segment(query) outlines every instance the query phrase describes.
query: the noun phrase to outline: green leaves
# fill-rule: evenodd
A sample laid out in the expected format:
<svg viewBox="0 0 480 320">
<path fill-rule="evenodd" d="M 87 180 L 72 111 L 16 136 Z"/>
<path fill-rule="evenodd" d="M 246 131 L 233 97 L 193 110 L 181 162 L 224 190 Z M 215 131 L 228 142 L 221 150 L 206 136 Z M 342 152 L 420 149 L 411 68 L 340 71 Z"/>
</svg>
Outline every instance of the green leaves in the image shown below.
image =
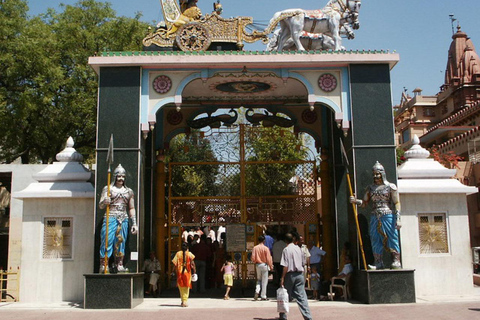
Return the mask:
<svg viewBox="0 0 480 320">
<path fill-rule="evenodd" d="M 218 165 L 200 164 L 196 165 L 176 165 L 172 167 L 172 184 L 174 187 L 172 196 L 188 196 L 192 197 L 216 195 L 215 181 L 218 170 Z M 213 151 L 209 140 L 202 137 L 201 132 L 197 131 L 193 131 L 189 136 L 183 135 L 179 135 L 172 139 L 168 153 L 168 163 L 174 163 L 211 162 L 217 161 Z"/>
<path fill-rule="evenodd" d="M 95 146 L 97 91 L 97 76 L 88 65 L 88 58 L 101 51 L 141 50 L 141 42 L 148 25 L 139 21 L 139 16 L 135 18 L 117 17 L 110 5 L 92 0 L 80 1 L 73 5 L 64 5 L 61 12 L 50 9 L 44 14 L 30 18 L 26 15 L 28 8 L 26 2 L 21 0 L 11 0 L 0 3 L 0 126 L 5 130 L 0 138 L 0 162 L 9 163 L 21 156 L 22 163 L 53 162 L 56 154 L 63 148 L 67 137 L 72 136 L 75 142 L 75 148 L 84 155 L 88 162 L 94 160 Z"/>
<path fill-rule="evenodd" d="M 303 163 L 308 159 L 306 149 L 300 146 L 306 142 L 300 140 L 291 129 L 279 128 L 247 127 L 244 140 L 232 138 L 240 132 L 221 133 L 225 135 L 230 135 L 230 138 L 219 139 L 220 147 L 213 145 L 218 142 L 212 136 L 212 140 L 203 137 L 200 131 L 193 131 L 189 136 L 179 135 L 171 140 L 167 156 L 171 172 L 172 197 L 229 196 L 235 197 L 241 195 L 241 174 L 245 179 L 245 195 L 250 196 L 270 196 L 291 195 L 296 192 L 292 187 L 292 178 L 302 178 L 306 181 L 313 177 L 312 164 Z M 245 172 L 241 172 L 239 147 L 234 144 L 240 141 L 244 141 L 245 157 Z M 228 150 L 239 154 L 227 160 L 222 158 L 222 151 L 229 154 Z M 226 145 L 220 145 L 226 141 L 230 142 Z"/>
</svg>

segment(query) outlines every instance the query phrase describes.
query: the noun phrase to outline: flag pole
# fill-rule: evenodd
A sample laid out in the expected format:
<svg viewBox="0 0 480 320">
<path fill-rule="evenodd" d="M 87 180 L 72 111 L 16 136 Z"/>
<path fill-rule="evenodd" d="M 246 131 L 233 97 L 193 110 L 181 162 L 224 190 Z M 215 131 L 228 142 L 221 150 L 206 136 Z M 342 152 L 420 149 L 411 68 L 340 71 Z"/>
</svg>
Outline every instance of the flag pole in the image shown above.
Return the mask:
<svg viewBox="0 0 480 320">
<path fill-rule="evenodd" d="M 111 165 L 113 162 L 113 133 L 110 138 L 109 146 L 107 154 L 107 162 L 108 166 L 107 175 L 107 197 L 110 198 L 111 194 L 110 186 L 111 182 Z M 104 268 L 104 273 L 107 274 L 108 268 L 108 253 L 109 219 L 109 213 L 110 205 L 106 205 L 106 215 L 105 220 L 106 218 L 105 240 L 105 247 Z"/>
<path fill-rule="evenodd" d="M 352 203 L 352 206 L 354 214 L 356 225 L 357 230 L 357 234 L 361 251 L 362 258 L 365 271 L 366 270 L 368 270 L 364 251 L 363 242 L 359 225 L 357 207 L 355 203 Z M 353 189 L 352 186 L 348 167 L 349 165 L 348 160 L 345 149 L 341 138 L 340 141 L 341 149 L 344 161 L 344 166 L 346 170 L 347 179 L 349 188 L 350 196 L 354 197 Z"/>
</svg>

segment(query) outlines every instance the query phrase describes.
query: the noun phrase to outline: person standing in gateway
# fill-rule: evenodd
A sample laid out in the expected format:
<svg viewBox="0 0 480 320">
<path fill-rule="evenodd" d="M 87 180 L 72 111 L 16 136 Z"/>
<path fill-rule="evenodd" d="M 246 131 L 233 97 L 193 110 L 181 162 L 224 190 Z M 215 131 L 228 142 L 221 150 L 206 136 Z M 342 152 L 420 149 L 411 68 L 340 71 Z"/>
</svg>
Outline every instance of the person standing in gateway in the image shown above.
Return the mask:
<svg viewBox="0 0 480 320">
<path fill-rule="evenodd" d="M 296 300 L 302 315 L 305 320 L 311 320 L 312 318 L 308 303 L 307 295 L 305 289 L 305 283 L 304 272 L 306 261 L 305 256 L 299 247 L 293 243 L 293 237 L 291 233 L 286 233 L 285 240 L 288 246 L 283 250 L 280 264 L 283 268 L 283 272 L 280 281 L 280 286 L 286 288 L 290 297 Z M 284 313 L 279 314 L 281 320 L 286 320 L 288 315 Z"/>
<path fill-rule="evenodd" d="M 251 260 L 255 263 L 256 269 L 257 280 L 255 292 L 254 300 L 258 300 L 259 295 L 261 294 L 261 300 L 267 300 L 267 294 L 268 274 L 269 270 L 273 270 L 273 263 L 271 254 L 269 248 L 265 244 L 265 238 L 262 234 L 258 238 L 259 244 L 254 247 L 252 252 L 252 256 Z"/>
</svg>

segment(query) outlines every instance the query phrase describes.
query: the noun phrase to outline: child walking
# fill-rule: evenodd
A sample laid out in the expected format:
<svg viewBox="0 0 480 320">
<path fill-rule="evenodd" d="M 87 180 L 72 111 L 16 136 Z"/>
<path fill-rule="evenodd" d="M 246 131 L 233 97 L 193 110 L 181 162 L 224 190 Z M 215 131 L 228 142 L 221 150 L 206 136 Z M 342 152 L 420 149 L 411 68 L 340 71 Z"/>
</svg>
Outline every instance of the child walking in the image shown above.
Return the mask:
<svg viewBox="0 0 480 320">
<path fill-rule="evenodd" d="M 311 275 L 310 274 L 311 283 L 311 287 L 313 291 L 313 298 L 314 300 L 318 300 L 319 298 L 319 293 L 318 295 L 320 284 L 321 278 L 320 280 L 320 275 L 317 271 L 317 270 L 316 266 L 312 266 Z"/>
<path fill-rule="evenodd" d="M 229 297 L 229 293 L 233 284 L 233 273 L 235 269 L 235 265 L 233 264 L 231 260 L 232 260 L 230 255 L 226 256 L 226 261 L 222 267 L 220 271 L 224 273 L 224 283 L 226 286 L 226 292 L 223 300 L 227 300 L 231 297 Z"/>
</svg>

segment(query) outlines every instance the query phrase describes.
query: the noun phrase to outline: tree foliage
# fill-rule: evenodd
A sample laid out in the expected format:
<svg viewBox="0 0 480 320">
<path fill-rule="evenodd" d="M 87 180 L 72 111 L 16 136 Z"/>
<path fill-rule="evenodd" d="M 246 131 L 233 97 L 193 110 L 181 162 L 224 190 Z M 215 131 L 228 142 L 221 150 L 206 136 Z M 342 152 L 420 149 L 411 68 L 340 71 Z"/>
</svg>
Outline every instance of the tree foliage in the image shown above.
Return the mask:
<svg viewBox="0 0 480 320">
<path fill-rule="evenodd" d="M 405 150 L 403 148 L 399 147 L 397 147 L 396 150 L 396 156 L 397 166 L 399 166 L 405 162 L 406 161 L 405 154 Z"/>
<path fill-rule="evenodd" d="M 447 168 L 452 169 L 456 168 L 460 170 L 459 164 L 458 166 L 459 161 L 465 160 L 464 159 L 464 158 L 454 153 L 453 151 L 449 151 L 445 153 L 441 153 L 439 150 L 438 146 L 434 145 L 429 149 L 430 153 L 430 157 L 437 161 Z"/>
<path fill-rule="evenodd" d="M 246 183 L 246 195 L 255 196 L 288 195 L 294 193 L 290 180 L 299 173 L 299 161 L 306 160 L 307 154 L 304 148 L 299 148 L 303 143 L 291 130 L 277 127 L 257 128 L 247 130 L 245 141 L 245 154 L 246 165 L 244 174 Z M 174 187 L 171 195 L 178 196 L 240 196 L 241 176 L 240 165 L 236 163 L 208 164 L 208 162 L 222 162 L 215 153 L 209 139 L 201 138 L 200 131 L 194 131 L 189 136 L 179 135 L 170 141 L 170 145 L 167 155 L 167 163 L 177 162 L 190 164 L 175 165 L 171 173 L 171 183 Z M 305 178 L 312 178 L 302 171 L 301 175 L 306 174 Z M 238 149 L 238 146 L 230 146 L 234 149 Z"/>
<path fill-rule="evenodd" d="M 298 137 L 290 130 L 274 126 L 276 127 L 263 128 L 260 134 L 253 132 L 246 139 L 247 143 L 246 148 L 251 149 L 252 153 L 247 157 L 246 161 L 271 162 L 265 163 L 252 164 L 246 167 L 246 191 L 247 195 L 271 196 L 272 195 L 286 195 L 292 193 L 292 188 L 290 181 L 296 174 L 298 163 L 279 163 L 282 161 L 297 161 L 306 159 L 306 153 L 305 149 L 299 148 L 302 144 Z"/>
<path fill-rule="evenodd" d="M 175 165 L 172 169 L 171 178 L 171 182 L 174 187 L 172 196 L 190 196 L 190 197 L 216 195 L 215 181 L 218 170 L 218 165 L 200 164 L 196 165 Z M 209 140 L 201 137 L 200 131 L 194 131 L 188 135 L 183 134 L 175 136 L 170 142 L 170 147 L 167 153 L 167 163 L 173 163 L 212 162 L 217 161 Z"/>
<path fill-rule="evenodd" d="M 48 163 L 53 161 L 69 136 L 73 137 L 76 149 L 87 158 L 94 159 L 96 127 L 97 84 L 96 74 L 88 65 L 88 58 L 102 51 L 124 51 L 141 49 L 141 42 L 148 24 L 140 22 L 140 15 L 134 18 L 117 17 L 110 4 L 88 0 L 79 1 L 74 5 L 63 5 L 60 12 L 50 9 L 44 14 L 29 19 L 27 2 L 23 0 L 10 0 L 0 3 L 0 125 L 4 131 L 0 138 L 0 162 L 9 163 L 20 157 L 23 163 Z"/>
</svg>

